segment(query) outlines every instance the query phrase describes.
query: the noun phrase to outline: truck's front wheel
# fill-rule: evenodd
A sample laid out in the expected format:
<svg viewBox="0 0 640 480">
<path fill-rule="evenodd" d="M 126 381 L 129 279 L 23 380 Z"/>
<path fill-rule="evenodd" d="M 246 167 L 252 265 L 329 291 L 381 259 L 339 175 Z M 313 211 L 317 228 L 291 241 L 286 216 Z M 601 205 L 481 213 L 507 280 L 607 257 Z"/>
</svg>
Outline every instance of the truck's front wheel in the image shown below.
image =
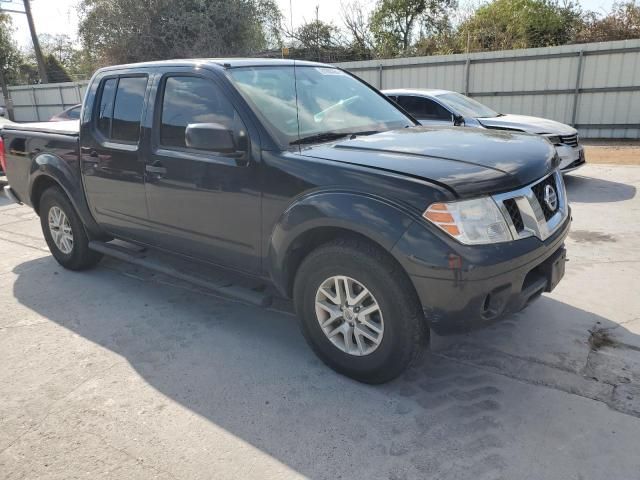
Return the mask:
<svg viewBox="0 0 640 480">
<path fill-rule="evenodd" d="M 89 239 L 80 218 L 64 193 L 58 187 L 51 187 L 44 192 L 41 197 L 39 210 L 41 225 L 45 239 L 53 256 L 63 267 L 73 270 L 83 270 L 95 266 L 100 260 L 102 255 L 88 248 Z"/>
<path fill-rule="evenodd" d="M 419 303 L 411 284 L 401 268 L 381 249 L 365 241 L 355 239 L 334 242 L 321 247 L 307 256 L 297 271 L 294 287 L 294 300 L 304 336 L 317 355 L 329 366 L 339 372 L 360 381 L 368 383 L 382 383 L 390 380 L 402 373 L 423 348 L 424 340 L 428 334 Z"/>
</svg>

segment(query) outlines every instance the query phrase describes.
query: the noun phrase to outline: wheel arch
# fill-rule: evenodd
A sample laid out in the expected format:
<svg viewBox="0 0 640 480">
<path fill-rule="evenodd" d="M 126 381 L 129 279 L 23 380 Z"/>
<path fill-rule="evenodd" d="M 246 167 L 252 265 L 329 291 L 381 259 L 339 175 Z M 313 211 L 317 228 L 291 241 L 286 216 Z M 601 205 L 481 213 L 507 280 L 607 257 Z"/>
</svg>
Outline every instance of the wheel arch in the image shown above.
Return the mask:
<svg viewBox="0 0 640 480">
<path fill-rule="evenodd" d="M 269 244 L 269 275 L 282 295 L 291 296 L 296 273 L 301 263 L 308 254 L 322 245 L 341 239 L 351 239 L 366 242 L 375 246 L 395 263 L 406 274 L 401 263 L 392 252 L 393 247 L 415 219 L 405 210 L 398 206 L 378 198 L 367 195 L 344 192 L 322 192 L 302 199 L 285 212 L 273 230 Z"/>
<path fill-rule="evenodd" d="M 36 213 L 40 215 L 40 201 L 43 193 L 49 188 L 55 186 L 62 190 L 80 217 L 87 231 L 96 237 L 104 234 L 91 215 L 84 194 L 82 180 L 79 172 L 75 172 L 68 163 L 55 155 L 47 153 L 39 154 L 34 160 L 29 181 L 29 199 Z"/>
</svg>

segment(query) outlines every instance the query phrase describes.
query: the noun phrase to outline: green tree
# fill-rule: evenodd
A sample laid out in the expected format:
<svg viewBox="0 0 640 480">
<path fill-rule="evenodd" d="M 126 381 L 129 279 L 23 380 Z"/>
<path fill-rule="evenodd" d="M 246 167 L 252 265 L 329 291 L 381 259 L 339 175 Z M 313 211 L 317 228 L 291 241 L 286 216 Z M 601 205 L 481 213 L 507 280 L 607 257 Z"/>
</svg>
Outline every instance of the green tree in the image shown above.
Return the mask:
<svg viewBox="0 0 640 480">
<path fill-rule="evenodd" d="M 330 48 L 339 44 L 340 40 L 338 39 L 339 33 L 338 28 L 331 24 L 318 20 L 305 23 L 298 28 L 292 36 L 299 47 L 311 49 L 322 49 Z"/>
<path fill-rule="evenodd" d="M 496 0 L 477 9 L 473 15 L 458 27 L 458 48 L 464 51 L 468 45 L 470 50 L 493 50 L 542 47 L 566 44 L 573 40 L 582 25 L 582 12 L 578 5 L 570 2 L 561 4 L 553 0 Z"/>
<path fill-rule="evenodd" d="M 73 79 L 85 79 L 89 77 L 95 69 L 94 66 L 94 59 L 91 55 L 89 50 L 76 46 L 69 36 L 64 34 L 53 35 L 43 34 L 38 36 L 42 51 L 45 56 L 53 56 L 59 65 L 51 67 L 55 69 L 63 68 L 67 76 Z"/>
<path fill-rule="evenodd" d="M 20 67 L 23 62 L 23 57 L 21 53 L 18 49 L 13 39 L 13 28 L 11 19 L 8 15 L 0 13 L 0 68 L 7 84 L 15 84 L 20 82 Z"/>
<path fill-rule="evenodd" d="M 370 22 L 370 28 L 373 34 L 378 55 L 383 56 L 394 56 L 400 54 L 410 54 L 415 31 L 419 27 L 424 34 L 435 32 L 442 23 L 443 18 L 447 17 L 448 12 L 455 4 L 454 0 L 379 0 L 372 14 Z"/>
<path fill-rule="evenodd" d="M 201 57 L 247 54 L 272 46 L 279 46 L 279 36 L 280 12 L 273 0 L 183 0 L 179 2 L 171 0 L 81 0 L 79 7 L 80 17 L 79 33 L 84 48 L 92 53 L 98 66 L 108 64 L 182 57 Z"/>
<path fill-rule="evenodd" d="M 20 67 L 22 63 L 22 56 L 16 46 L 12 38 L 12 24 L 9 16 L 0 13 L 0 88 L 4 102 L 7 107 L 8 117 L 13 121 L 13 109 L 9 101 L 8 85 L 16 83 L 19 83 L 20 73 Z"/>
<path fill-rule="evenodd" d="M 72 80 L 65 68 L 57 58 L 53 55 L 49 54 L 45 54 L 44 59 L 45 66 L 50 82 L 54 83 L 61 82 L 71 82 Z"/>
</svg>

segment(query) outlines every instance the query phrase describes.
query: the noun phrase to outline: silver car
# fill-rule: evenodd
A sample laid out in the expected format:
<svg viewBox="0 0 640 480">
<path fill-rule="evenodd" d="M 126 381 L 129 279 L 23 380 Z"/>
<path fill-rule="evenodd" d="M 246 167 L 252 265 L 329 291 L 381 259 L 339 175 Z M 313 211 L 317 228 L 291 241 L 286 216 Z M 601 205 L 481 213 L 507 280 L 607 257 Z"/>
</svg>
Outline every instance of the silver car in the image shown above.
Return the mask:
<svg viewBox="0 0 640 480">
<path fill-rule="evenodd" d="M 574 170 L 585 164 L 585 157 L 583 148 L 579 143 L 577 130 L 570 126 L 556 121 L 536 117 L 499 113 L 475 100 L 456 92 L 444 90 L 428 89 L 395 89 L 382 92 L 416 118 L 422 125 L 455 125 L 480 128 L 521 131 L 544 136 L 555 146 L 560 159 L 560 169 L 564 173 Z"/>
</svg>

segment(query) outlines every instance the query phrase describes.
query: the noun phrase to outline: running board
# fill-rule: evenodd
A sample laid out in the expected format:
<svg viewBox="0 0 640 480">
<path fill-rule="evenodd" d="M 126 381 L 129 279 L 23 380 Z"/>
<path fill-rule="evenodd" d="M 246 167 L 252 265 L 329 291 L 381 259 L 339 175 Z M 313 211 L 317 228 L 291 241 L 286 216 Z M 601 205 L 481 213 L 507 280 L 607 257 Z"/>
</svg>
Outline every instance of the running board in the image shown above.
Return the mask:
<svg viewBox="0 0 640 480">
<path fill-rule="evenodd" d="M 249 288 L 224 282 L 217 283 L 182 272 L 172 267 L 154 260 L 147 258 L 145 249 L 141 249 L 135 246 L 131 248 L 119 245 L 98 241 L 90 241 L 88 245 L 90 249 L 108 256 L 157 272 L 170 276 L 212 291 L 218 294 L 235 299 L 261 307 L 268 307 L 272 302 L 272 297 L 265 293 L 253 290 Z"/>
</svg>

